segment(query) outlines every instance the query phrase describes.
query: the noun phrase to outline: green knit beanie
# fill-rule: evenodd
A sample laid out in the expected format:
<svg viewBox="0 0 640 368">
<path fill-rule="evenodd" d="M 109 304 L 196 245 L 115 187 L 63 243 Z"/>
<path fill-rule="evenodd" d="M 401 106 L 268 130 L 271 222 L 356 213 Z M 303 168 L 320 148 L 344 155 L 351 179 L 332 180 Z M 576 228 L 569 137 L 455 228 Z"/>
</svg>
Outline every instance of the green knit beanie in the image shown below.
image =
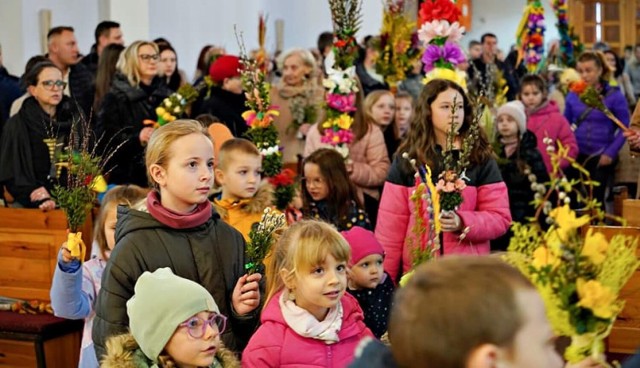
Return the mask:
<svg viewBox="0 0 640 368">
<path fill-rule="evenodd" d="M 219 313 L 219 309 L 210 293 L 202 286 L 196 282 L 174 275 L 170 268 L 160 268 L 153 272 L 145 272 L 140 276 L 135 285 L 133 297 L 127 303 L 127 309 L 130 331 L 144 354 L 156 363 L 158 357 L 180 324 L 194 315 L 203 311 L 207 311 Z"/>
</svg>

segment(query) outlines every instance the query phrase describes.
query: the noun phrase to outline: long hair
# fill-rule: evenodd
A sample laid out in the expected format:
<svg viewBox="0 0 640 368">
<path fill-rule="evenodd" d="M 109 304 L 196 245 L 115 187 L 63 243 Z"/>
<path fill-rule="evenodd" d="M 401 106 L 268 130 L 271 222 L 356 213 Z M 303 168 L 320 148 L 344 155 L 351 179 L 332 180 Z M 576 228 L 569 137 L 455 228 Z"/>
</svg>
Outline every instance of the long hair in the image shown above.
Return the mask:
<svg viewBox="0 0 640 368">
<path fill-rule="evenodd" d="M 329 253 L 339 262 L 348 262 L 350 258 L 350 247 L 342 235 L 332 226 L 324 222 L 311 220 L 303 220 L 292 225 L 285 231 L 273 248 L 270 261 L 266 267 L 266 294 L 265 305 L 279 292 L 285 288 L 285 279 L 290 280 L 323 263 Z M 288 272 L 284 277 L 279 272 L 285 268 Z"/>
<path fill-rule="evenodd" d="M 116 65 L 122 52 L 126 48 L 119 44 L 108 44 L 103 50 L 100 56 L 98 66 L 96 77 L 96 90 L 94 102 L 94 111 L 98 111 L 100 107 L 103 97 L 109 92 L 116 69 Z"/>
<path fill-rule="evenodd" d="M 195 80 L 208 74 L 209 70 L 210 62 L 209 57 L 208 59 L 209 50 L 215 46 L 211 45 L 204 45 L 200 51 L 197 61 L 196 69 L 194 79 Z"/>
<path fill-rule="evenodd" d="M 348 215 L 353 200 L 360 207 L 362 207 L 359 201 L 356 188 L 350 179 L 345 166 L 344 159 L 341 154 L 334 150 L 329 148 L 324 148 L 315 151 L 304 160 L 303 169 L 305 165 L 309 163 L 316 164 L 319 168 L 321 174 L 328 188 L 328 195 L 325 201 L 330 212 L 330 216 L 335 216 L 340 222 L 343 217 Z M 303 200 L 303 213 L 310 214 L 312 198 L 305 185 L 302 186 Z"/>
<path fill-rule="evenodd" d="M 396 152 L 408 153 L 410 157 L 414 157 L 422 164 L 434 165 L 433 158 L 438 156 L 436 149 L 436 142 L 435 129 L 432 120 L 431 104 L 436 100 L 439 94 L 449 89 L 453 89 L 459 92 L 463 97 L 463 104 L 464 118 L 461 127 L 458 132 L 459 136 L 463 139 L 469 134 L 469 130 L 473 121 L 473 108 L 467 95 L 459 85 L 452 81 L 441 79 L 436 79 L 429 82 L 423 89 L 417 101 L 415 114 L 412 119 L 409 131 L 407 136 Z M 475 165 L 480 164 L 491 158 L 493 154 L 492 150 L 487 138 L 482 129 L 480 129 L 478 137 L 474 142 L 473 148 L 469 158 L 471 163 Z"/>
<path fill-rule="evenodd" d="M 174 72 L 170 75 L 164 75 L 165 80 L 168 87 L 173 91 L 177 91 L 179 87 L 180 87 L 182 83 L 182 79 L 179 70 L 178 58 L 177 53 L 174 48 L 170 45 L 166 44 L 161 44 L 159 47 L 159 53 L 160 57 L 163 52 L 167 50 L 172 51 L 176 58 L 176 63 Z"/>
<path fill-rule="evenodd" d="M 139 40 L 134 42 L 130 45 L 121 53 L 116 66 L 117 70 L 124 74 L 127 78 L 131 86 L 138 86 L 141 80 L 141 77 L 139 69 L 140 64 L 138 54 L 140 47 L 147 45 L 152 47 L 158 55 L 158 47 L 155 43 L 148 41 L 143 41 Z"/>
</svg>

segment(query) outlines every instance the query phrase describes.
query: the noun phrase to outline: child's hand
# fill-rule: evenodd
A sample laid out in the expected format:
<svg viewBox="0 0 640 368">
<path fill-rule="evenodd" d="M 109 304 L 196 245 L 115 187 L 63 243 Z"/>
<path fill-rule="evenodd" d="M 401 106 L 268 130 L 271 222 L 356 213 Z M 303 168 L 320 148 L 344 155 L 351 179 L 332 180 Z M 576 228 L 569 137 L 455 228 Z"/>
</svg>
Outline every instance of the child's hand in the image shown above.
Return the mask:
<svg viewBox="0 0 640 368">
<path fill-rule="evenodd" d="M 594 359 L 591 357 L 589 357 L 577 363 L 571 364 L 572 363 L 567 363 L 565 367 L 566 368 L 604 368 L 604 366 L 599 363 Z"/>
<path fill-rule="evenodd" d="M 260 296 L 259 285 L 258 283 L 262 277 L 262 275 L 258 273 L 254 273 L 250 275 L 246 275 L 246 274 L 239 279 L 233 291 L 232 298 L 232 304 L 235 311 L 238 315 L 244 315 L 256 309 L 260 303 Z"/>
<path fill-rule="evenodd" d="M 67 247 L 67 242 L 64 242 L 61 247 L 61 251 L 62 261 L 65 263 L 69 263 L 73 260 L 79 258 L 73 257 L 72 258 L 71 253 Z"/>
<path fill-rule="evenodd" d="M 462 229 L 462 222 L 460 218 L 455 211 L 442 211 L 440 217 L 441 229 L 445 232 L 454 232 L 458 231 Z"/>
</svg>

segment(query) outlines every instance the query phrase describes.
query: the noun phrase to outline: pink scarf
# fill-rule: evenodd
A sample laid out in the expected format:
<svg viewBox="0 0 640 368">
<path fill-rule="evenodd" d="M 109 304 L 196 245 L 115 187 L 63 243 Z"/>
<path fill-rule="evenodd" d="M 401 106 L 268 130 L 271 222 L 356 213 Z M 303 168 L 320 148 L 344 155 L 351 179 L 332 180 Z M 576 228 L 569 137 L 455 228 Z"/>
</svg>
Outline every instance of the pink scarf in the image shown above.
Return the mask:
<svg viewBox="0 0 640 368">
<path fill-rule="evenodd" d="M 147 209 L 152 216 L 164 225 L 174 229 L 185 229 L 197 227 L 206 223 L 212 215 L 212 209 L 211 204 L 207 201 L 200 204 L 190 213 L 179 213 L 168 209 L 162 206 L 159 194 L 157 191 L 151 191 L 147 196 L 146 203 Z"/>
<path fill-rule="evenodd" d="M 288 299 L 288 292 L 286 291 L 280 295 L 279 302 L 280 308 L 284 319 L 288 326 L 301 336 L 324 341 L 327 344 L 333 344 L 339 342 L 338 335 L 342 324 L 343 310 L 341 302 L 334 308 L 330 309 L 326 317 L 323 321 L 319 321 L 310 313 L 306 310 L 297 306 L 294 302 Z"/>
<path fill-rule="evenodd" d="M 500 138 L 501 143 L 505 146 L 504 147 L 505 157 L 510 157 L 517 150 L 518 146 L 518 137 L 516 136 L 517 137 L 507 138 Z"/>
</svg>

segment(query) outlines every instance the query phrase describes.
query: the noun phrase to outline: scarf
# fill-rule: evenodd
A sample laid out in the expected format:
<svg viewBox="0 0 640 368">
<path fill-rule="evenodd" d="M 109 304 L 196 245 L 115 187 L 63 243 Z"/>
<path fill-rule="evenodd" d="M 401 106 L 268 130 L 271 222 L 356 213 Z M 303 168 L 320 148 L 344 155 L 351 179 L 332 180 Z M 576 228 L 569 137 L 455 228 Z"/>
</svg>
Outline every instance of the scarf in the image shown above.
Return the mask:
<svg viewBox="0 0 640 368">
<path fill-rule="evenodd" d="M 204 224 L 211 218 L 212 214 L 211 204 L 207 201 L 197 205 L 196 209 L 190 213 L 179 213 L 163 207 L 161 203 L 159 193 L 156 191 L 152 191 L 147 195 L 146 204 L 148 212 L 156 219 L 163 224 L 173 229 L 184 229 L 193 228 Z"/>
<path fill-rule="evenodd" d="M 284 291 L 280 296 L 279 303 L 282 314 L 286 324 L 298 334 L 303 337 L 315 339 L 323 341 L 327 344 L 333 344 L 339 342 L 339 331 L 341 330 L 343 313 L 342 304 L 340 303 L 335 307 L 330 309 L 326 317 L 323 321 L 319 321 L 310 313 L 306 310 L 297 306 L 294 302 L 288 299 L 288 292 Z"/>
<path fill-rule="evenodd" d="M 501 136 L 500 141 L 504 146 L 505 157 L 509 157 L 517 150 L 518 146 L 518 141 L 519 141 L 517 136 L 510 138 L 506 138 L 502 137 Z"/>
</svg>

